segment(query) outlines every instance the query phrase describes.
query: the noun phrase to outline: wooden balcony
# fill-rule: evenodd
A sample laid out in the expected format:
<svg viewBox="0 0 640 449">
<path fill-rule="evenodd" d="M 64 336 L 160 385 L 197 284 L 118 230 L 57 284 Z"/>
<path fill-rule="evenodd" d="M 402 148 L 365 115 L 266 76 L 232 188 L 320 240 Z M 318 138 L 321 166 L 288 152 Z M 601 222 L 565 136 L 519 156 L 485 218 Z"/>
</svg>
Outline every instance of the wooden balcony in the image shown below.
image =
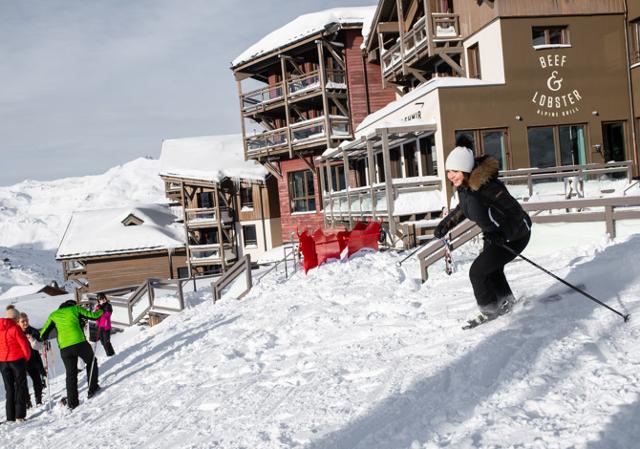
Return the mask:
<svg viewBox="0 0 640 449">
<path fill-rule="evenodd" d="M 331 115 L 328 120 L 329 132 L 327 132 L 327 122 L 324 116 L 292 124 L 289 128 L 285 127 L 246 137 L 247 158 L 256 158 L 289 151 L 290 144 L 292 150 L 304 149 L 320 145 L 329 138 L 333 140 L 343 140 L 351 138 L 350 120 L 348 117 Z"/>
<path fill-rule="evenodd" d="M 453 47 L 460 47 L 462 43 L 462 38 L 460 34 L 459 18 L 458 14 L 442 13 L 433 13 L 428 16 L 431 23 L 427 23 L 426 16 L 418 20 L 407 33 L 398 38 L 396 43 L 388 49 L 381 48 L 381 63 L 383 76 L 387 79 L 402 71 L 404 67 L 410 67 L 420 60 L 433 57 Z"/>
<path fill-rule="evenodd" d="M 218 225 L 218 219 L 216 215 L 216 208 L 191 208 L 185 210 L 186 225 L 188 229 L 198 229 L 214 227 Z M 227 209 L 221 209 L 221 222 L 224 224 L 232 222 L 232 217 Z"/>
<path fill-rule="evenodd" d="M 319 73 L 317 70 L 301 76 L 297 76 L 290 79 L 285 83 L 281 82 L 248 92 L 241 94 L 241 101 L 244 115 L 250 115 L 254 113 L 284 107 L 285 99 L 292 103 L 322 94 L 322 87 Z M 331 71 L 327 71 L 327 82 L 326 89 L 329 91 L 339 91 L 346 92 L 347 88 L 345 71 L 340 70 L 335 70 Z"/>
<path fill-rule="evenodd" d="M 190 253 L 189 261 L 192 266 L 213 265 L 222 264 L 223 262 L 221 255 L 221 244 L 203 244 L 201 245 L 189 245 L 189 255 Z M 237 257 L 234 251 L 233 245 L 229 243 L 223 244 L 224 250 L 224 263 L 227 263 L 236 259 Z"/>
</svg>

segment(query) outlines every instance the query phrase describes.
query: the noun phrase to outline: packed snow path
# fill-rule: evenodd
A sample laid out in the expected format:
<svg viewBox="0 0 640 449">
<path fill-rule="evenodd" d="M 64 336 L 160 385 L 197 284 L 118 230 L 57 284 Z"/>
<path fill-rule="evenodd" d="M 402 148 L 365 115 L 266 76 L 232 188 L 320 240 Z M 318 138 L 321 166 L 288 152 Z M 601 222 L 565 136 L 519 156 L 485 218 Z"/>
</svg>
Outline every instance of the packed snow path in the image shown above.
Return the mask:
<svg viewBox="0 0 640 449">
<path fill-rule="evenodd" d="M 640 235 L 626 241 L 565 251 L 535 260 L 616 308 L 633 313 L 630 323 L 576 294 L 522 260 L 508 265 L 507 275 L 517 293 L 525 297 L 512 314 L 468 332 L 459 326 L 476 311 L 467 272 L 477 245 L 455 255 L 457 270 L 450 278 L 436 265 L 427 284 L 420 284 L 416 262 L 401 270 L 394 265 L 401 257 L 390 253 L 367 254 L 323 266 L 306 275 L 299 273 L 286 283 L 263 282 L 241 301 L 223 301 L 213 305 L 208 292 L 189 298 L 195 306 L 155 327 L 131 329 L 115 338 L 117 355 L 107 360 L 99 347 L 101 393 L 87 402 L 84 378 L 81 384 L 81 404 L 73 413 L 57 406 L 51 413 L 41 408 L 31 413 L 26 423 L 0 425 L 0 446 L 18 448 L 217 448 L 410 449 L 443 447 L 460 448 L 633 448 L 640 439 L 640 353 L 637 346 L 640 333 L 640 267 L 636 262 L 640 247 Z M 61 375 L 52 386 L 56 399 L 64 393 Z"/>
</svg>

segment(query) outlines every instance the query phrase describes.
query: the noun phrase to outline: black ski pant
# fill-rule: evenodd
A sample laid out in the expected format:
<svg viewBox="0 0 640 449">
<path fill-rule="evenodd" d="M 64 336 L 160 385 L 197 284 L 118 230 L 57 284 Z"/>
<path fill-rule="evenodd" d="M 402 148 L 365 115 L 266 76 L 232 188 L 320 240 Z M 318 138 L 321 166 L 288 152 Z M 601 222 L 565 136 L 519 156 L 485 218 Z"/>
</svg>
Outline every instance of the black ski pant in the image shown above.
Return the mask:
<svg viewBox="0 0 640 449">
<path fill-rule="evenodd" d="M 501 246 L 489 243 L 485 240 L 483 251 L 479 255 L 472 264 L 470 270 L 469 275 L 473 288 L 476 301 L 479 306 L 485 306 L 496 303 L 500 300 L 514 296 L 504 274 L 504 266 L 516 257 L 513 253 Z M 519 254 L 526 248 L 530 238 L 530 232 L 525 237 L 504 244 Z"/>
<path fill-rule="evenodd" d="M 44 386 L 42 378 L 46 375 L 40 355 L 36 350 L 32 350 L 30 359 L 27 365 L 27 373 L 32 381 L 36 404 L 42 404 L 42 393 Z M 27 402 L 30 402 L 28 386 L 27 384 L 26 395 Z"/>
<path fill-rule="evenodd" d="M 107 356 L 114 356 L 115 352 L 111 343 L 110 339 L 111 329 L 106 329 L 98 328 L 98 333 L 100 341 L 105 351 Z"/>
<path fill-rule="evenodd" d="M 79 405 L 77 380 L 78 370 L 77 366 L 78 358 L 82 359 L 86 366 L 86 370 L 89 387 L 89 394 L 94 393 L 98 386 L 98 366 L 92 349 L 89 342 L 86 341 L 61 349 L 60 353 L 65 367 L 66 373 L 67 406 L 73 409 Z M 91 370 L 92 362 L 94 363 L 93 370 Z"/>
<path fill-rule="evenodd" d="M 18 359 L 20 360 L 5 362 L 0 362 L 0 369 L 4 384 L 6 399 L 5 408 L 6 406 L 6 417 L 7 421 L 14 421 L 17 419 L 24 419 L 26 415 L 26 404 L 25 402 L 27 389 L 26 370 L 27 363 L 25 359 Z"/>
</svg>

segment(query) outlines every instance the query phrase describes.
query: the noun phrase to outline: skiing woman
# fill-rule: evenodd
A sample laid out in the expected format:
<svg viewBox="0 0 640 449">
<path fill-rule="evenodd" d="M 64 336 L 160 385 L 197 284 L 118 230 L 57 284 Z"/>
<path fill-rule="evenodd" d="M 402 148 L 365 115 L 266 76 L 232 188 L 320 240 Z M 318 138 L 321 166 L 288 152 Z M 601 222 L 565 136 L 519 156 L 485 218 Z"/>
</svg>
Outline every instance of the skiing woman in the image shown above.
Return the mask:
<svg viewBox="0 0 640 449">
<path fill-rule="evenodd" d="M 516 257 L 506 246 L 518 254 L 524 250 L 530 239 L 531 219 L 518 202 L 511 195 L 498 177 L 499 163 L 494 157 L 486 155 L 475 158 L 471 149 L 465 146 L 458 146 L 451 151 L 445 162 L 447 177 L 457 190 L 460 203 L 437 226 L 434 232 L 434 236 L 441 239 L 466 217 L 477 224 L 483 232 L 484 246 L 482 251 L 472 264 L 469 274 L 475 297 L 481 313 L 464 327 L 472 327 L 509 311 L 514 299 L 513 294 L 504 274 L 504 266 Z"/>
<path fill-rule="evenodd" d="M 94 311 L 103 310 L 103 315 L 96 321 L 98 337 L 108 357 L 113 356 L 115 352 L 110 340 L 111 328 L 112 330 L 111 321 L 111 317 L 113 309 L 105 294 L 99 293 L 97 296 L 98 303 Z"/>
<path fill-rule="evenodd" d="M 24 421 L 26 414 L 27 381 L 26 376 L 27 362 L 30 358 L 31 352 L 30 345 L 22 330 L 18 326 L 16 322 L 18 312 L 14 309 L 7 309 L 7 318 L 0 318 L 0 371 L 4 382 L 6 403 L 6 421 Z"/>
</svg>

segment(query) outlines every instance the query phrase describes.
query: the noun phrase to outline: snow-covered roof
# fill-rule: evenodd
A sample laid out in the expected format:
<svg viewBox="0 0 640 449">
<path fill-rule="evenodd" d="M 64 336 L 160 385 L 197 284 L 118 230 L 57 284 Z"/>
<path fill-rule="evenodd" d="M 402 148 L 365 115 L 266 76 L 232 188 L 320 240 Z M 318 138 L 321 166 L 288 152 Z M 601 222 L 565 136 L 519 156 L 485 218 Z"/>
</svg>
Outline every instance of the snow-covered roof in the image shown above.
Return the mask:
<svg viewBox="0 0 640 449">
<path fill-rule="evenodd" d="M 280 28 L 270 33 L 251 46 L 232 61 L 232 68 L 260 56 L 290 45 L 323 30 L 330 24 L 337 23 L 341 25 L 358 24 L 369 27 L 377 6 L 351 7 L 335 8 L 302 15 Z"/>
<path fill-rule="evenodd" d="M 160 174 L 163 175 L 191 179 L 218 182 L 226 177 L 256 180 L 264 180 L 268 174 L 266 169 L 254 161 L 244 161 L 244 149 L 241 134 L 208 136 L 163 140 L 160 159 Z"/>
<path fill-rule="evenodd" d="M 413 102 L 419 98 L 437 89 L 447 87 L 463 87 L 489 85 L 494 85 L 495 83 L 472 78 L 452 77 L 438 77 L 430 80 L 398 99 L 388 104 L 381 109 L 367 116 L 359 125 L 356 130 L 356 133 L 361 130 L 380 120 L 394 112 Z"/>
<path fill-rule="evenodd" d="M 76 257 L 85 257 L 173 248 L 184 246 L 184 230 L 183 226 L 175 222 L 176 218 L 171 212 L 168 206 L 156 204 L 147 204 L 134 207 L 106 209 L 75 212 L 72 216 L 55 258 L 60 259 Z M 140 225 L 125 226 L 122 221 L 131 214 L 143 221 Z"/>
</svg>

